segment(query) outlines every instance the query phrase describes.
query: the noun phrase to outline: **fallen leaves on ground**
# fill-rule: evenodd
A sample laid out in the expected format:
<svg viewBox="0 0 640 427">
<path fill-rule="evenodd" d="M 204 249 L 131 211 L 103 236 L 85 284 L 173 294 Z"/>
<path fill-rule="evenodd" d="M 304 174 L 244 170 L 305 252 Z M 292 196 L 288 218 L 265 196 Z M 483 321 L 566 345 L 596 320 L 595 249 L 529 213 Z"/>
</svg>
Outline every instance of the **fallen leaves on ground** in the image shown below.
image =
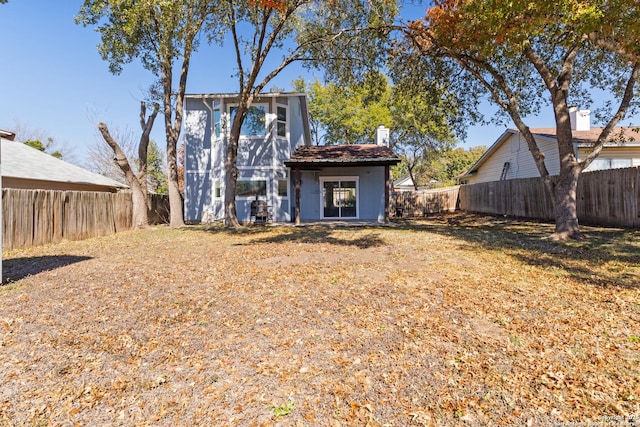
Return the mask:
<svg viewBox="0 0 640 427">
<path fill-rule="evenodd" d="M 556 243 L 544 238 L 553 232 L 549 225 L 460 214 L 417 221 L 396 222 L 387 227 L 248 227 L 233 232 L 217 227 L 158 228 L 4 254 L 4 276 L 20 278 L 0 288 L 0 425 L 253 426 L 344 426 L 553 425 L 557 423 L 631 419 L 640 415 L 640 236 L 639 232 L 584 228 L 589 237 L 581 242 Z"/>
</svg>

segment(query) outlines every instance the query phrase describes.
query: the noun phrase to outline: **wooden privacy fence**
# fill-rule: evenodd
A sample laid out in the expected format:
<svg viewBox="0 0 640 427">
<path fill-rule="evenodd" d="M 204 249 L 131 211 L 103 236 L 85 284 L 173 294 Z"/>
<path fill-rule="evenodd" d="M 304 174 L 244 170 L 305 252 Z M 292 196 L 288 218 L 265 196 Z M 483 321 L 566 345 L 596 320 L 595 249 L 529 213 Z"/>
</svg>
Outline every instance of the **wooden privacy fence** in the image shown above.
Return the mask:
<svg viewBox="0 0 640 427">
<path fill-rule="evenodd" d="M 79 240 L 116 233 L 132 228 L 132 197 L 130 192 L 115 193 L 16 189 L 2 189 L 2 228 L 3 250 L 17 249 L 59 242 L 63 240 Z M 165 196 L 151 195 L 150 223 L 166 222 L 168 208 Z"/>
<path fill-rule="evenodd" d="M 606 170 L 583 173 L 580 177 L 577 190 L 577 210 L 579 221 L 584 224 L 604 226 L 640 228 L 640 167 Z M 488 182 L 461 186 L 459 195 L 460 199 L 460 209 L 465 211 L 549 220 L 554 218 L 551 198 L 547 193 L 541 178 L 522 179 Z"/>
<path fill-rule="evenodd" d="M 428 214 L 446 212 L 452 212 L 457 210 L 459 186 L 425 190 L 393 192 L 390 195 L 390 210 L 391 216 L 400 217 L 422 217 Z"/>
</svg>

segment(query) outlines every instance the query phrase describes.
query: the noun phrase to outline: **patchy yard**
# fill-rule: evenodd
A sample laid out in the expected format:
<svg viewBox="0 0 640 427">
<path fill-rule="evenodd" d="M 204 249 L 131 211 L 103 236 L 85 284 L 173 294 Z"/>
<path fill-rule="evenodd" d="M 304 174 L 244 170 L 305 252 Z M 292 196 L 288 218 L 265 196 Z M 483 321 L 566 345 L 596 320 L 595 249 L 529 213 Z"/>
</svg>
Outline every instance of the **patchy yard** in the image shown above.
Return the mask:
<svg viewBox="0 0 640 427">
<path fill-rule="evenodd" d="M 640 232 L 584 228 L 589 239 L 568 245 L 546 241 L 552 226 L 482 217 L 455 215 L 422 221 L 396 223 L 391 227 L 334 228 L 312 227 L 250 227 L 232 233 L 220 228 L 155 229 L 4 254 L 4 274 L 15 280 L 0 288 L 0 425 L 253 426 L 379 426 L 494 425 L 547 426 L 567 422 L 640 421 Z"/>
</svg>

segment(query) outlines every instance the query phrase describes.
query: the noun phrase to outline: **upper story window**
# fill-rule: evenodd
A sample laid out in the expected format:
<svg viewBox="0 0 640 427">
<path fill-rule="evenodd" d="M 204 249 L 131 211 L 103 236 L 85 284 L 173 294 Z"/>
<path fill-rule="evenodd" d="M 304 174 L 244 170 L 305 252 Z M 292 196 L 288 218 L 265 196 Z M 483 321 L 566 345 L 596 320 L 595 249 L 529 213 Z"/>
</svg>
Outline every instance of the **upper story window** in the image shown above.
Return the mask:
<svg viewBox="0 0 640 427">
<path fill-rule="evenodd" d="M 287 108 L 282 106 L 277 105 L 277 116 L 276 121 L 277 131 L 276 133 L 278 137 L 287 137 Z"/>
<path fill-rule="evenodd" d="M 241 136 L 266 136 L 266 106 L 262 105 L 256 105 L 250 107 L 241 129 Z M 236 117 L 238 106 L 232 106 L 229 111 L 230 115 L 230 125 Z"/>
<path fill-rule="evenodd" d="M 214 133 L 216 138 L 220 138 L 221 134 L 221 112 L 219 108 L 216 108 L 213 113 L 214 129 Z"/>
</svg>

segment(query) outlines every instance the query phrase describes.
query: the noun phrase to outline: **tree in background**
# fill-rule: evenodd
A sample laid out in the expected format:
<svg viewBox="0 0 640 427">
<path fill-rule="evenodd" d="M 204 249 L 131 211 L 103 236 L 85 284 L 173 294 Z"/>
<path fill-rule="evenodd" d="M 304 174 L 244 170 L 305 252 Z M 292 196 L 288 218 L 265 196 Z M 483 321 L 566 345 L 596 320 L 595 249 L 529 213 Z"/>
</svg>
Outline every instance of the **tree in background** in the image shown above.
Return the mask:
<svg viewBox="0 0 640 427">
<path fill-rule="evenodd" d="M 177 144 L 181 131 L 185 90 L 192 53 L 197 49 L 201 33 L 204 29 L 212 41 L 219 36 L 217 29 L 221 22 L 217 10 L 219 2 L 204 0 L 156 0 L 141 2 L 133 2 L 126 0 L 85 0 L 75 21 L 85 26 L 94 25 L 102 37 L 98 50 L 103 59 L 108 61 L 110 71 L 115 74 L 122 72 L 124 65 L 136 59 L 157 78 L 156 94 L 161 100 L 165 126 L 168 179 L 168 190 L 170 202 L 170 226 L 175 227 L 184 226 L 183 202 L 178 183 Z M 173 75 L 178 70 L 177 83 Z"/>
<path fill-rule="evenodd" d="M 106 142 L 113 151 L 114 161 L 124 175 L 127 183 L 132 190 L 133 212 L 133 224 L 135 229 L 143 228 L 148 226 L 148 212 L 150 208 L 148 193 L 147 168 L 147 157 L 151 131 L 156 117 L 159 111 L 159 104 L 154 104 L 153 112 L 146 119 L 146 102 L 141 102 L 140 116 L 141 134 L 138 146 L 138 158 L 137 173 L 133 168 L 129 159 L 119 144 L 109 132 L 107 125 L 102 122 L 98 124 L 98 129 Z"/>
<path fill-rule="evenodd" d="M 42 152 L 49 154 L 55 158 L 62 159 L 63 155 L 59 150 L 50 151 L 51 147 L 53 144 L 53 138 L 48 138 L 46 144 L 43 144 L 40 139 L 32 140 L 28 140 L 23 143 Z"/>
<path fill-rule="evenodd" d="M 114 160 L 114 153 L 111 147 L 104 142 L 104 138 L 101 135 L 92 146 L 88 147 L 86 168 L 94 172 L 120 182 L 126 183 L 126 178 L 124 173 Z M 150 139 L 147 154 L 147 183 L 149 191 L 158 194 L 168 195 L 166 168 L 166 161 L 164 152 L 155 141 Z M 132 132 L 126 130 L 122 131 L 117 129 L 111 128 L 109 131 L 114 140 L 117 141 L 122 151 L 130 161 L 130 165 L 133 171 L 137 174 L 140 161 L 138 157 L 138 142 Z"/>
<path fill-rule="evenodd" d="M 293 84 L 296 91 L 307 93 L 309 101 L 309 113 L 312 122 L 316 122 L 313 138 L 318 142 L 322 139 L 323 145 L 344 144 L 361 144 L 372 143 L 377 126 L 381 124 L 392 128 L 393 120 L 390 106 L 392 89 L 388 83 L 388 79 L 378 71 L 369 71 L 361 82 L 357 82 L 349 86 L 344 86 L 334 83 L 328 83 L 324 86 L 318 79 L 308 84 L 302 79 L 295 80 Z"/>
<path fill-rule="evenodd" d="M 534 2 L 522 0 L 504 2 L 497 0 L 445 0 L 428 10 L 425 19 L 416 21 L 407 27 L 407 45 L 398 49 L 415 53 L 432 73 L 424 73 L 425 80 L 441 79 L 458 91 L 460 101 L 476 111 L 480 99 L 486 95 L 514 123 L 525 139 L 554 205 L 555 231 L 551 238 L 562 240 L 580 237 L 576 206 L 576 192 L 579 175 L 597 156 L 621 119 L 639 105 L 634 96 L 635 84 L 640 72 L 640 8 L 638 4 L 622 0 L 603 2 L 585 2 L 578 0 L 559 2 L 547 0 Z M 612 101 L 595 114 L 605 124 L 588 157 L 578 162 L 573 146 L 569 110 L 570 105 L 590 105 L 591 99 L 585 88 L 589 86 L 613 95 Z M 555 117 L 560 165 L 559 177 L 551 177 L 545 164 L 545 157 L 525 121 L 526 117 L 538 114 L 543 106 L 551 105 Z"/>
<path fill-rule="evenodd" d="M 339 85 L 335 83 L 322 84 L 318 79 L 308 85 L 302 78 L 293 83 L 296 90 L 307 93 L 309 98 L 309 111 L 315 140 L 328 145 L 339 144 L 372 143 L 377 126 L 381 124 L 391 129 L 390 145 L 401 158 L 403 162 L 395 168 L 409 174 L 416 186 L 421 185 L 422 175 L 416 173 L 429 157 L 451 148 L 456 141 L 452 126 L 454 111 L 440 101 L 442 94 L 438 96 L 434 92 L 414 90 L 405 82 L 392 86 L 386 76 L 377 71 L 369 71 L 363 76 L 363 80 L 349 85 Z M 440 90 L 434 86 L 429 90 Z"/>
</svg>

